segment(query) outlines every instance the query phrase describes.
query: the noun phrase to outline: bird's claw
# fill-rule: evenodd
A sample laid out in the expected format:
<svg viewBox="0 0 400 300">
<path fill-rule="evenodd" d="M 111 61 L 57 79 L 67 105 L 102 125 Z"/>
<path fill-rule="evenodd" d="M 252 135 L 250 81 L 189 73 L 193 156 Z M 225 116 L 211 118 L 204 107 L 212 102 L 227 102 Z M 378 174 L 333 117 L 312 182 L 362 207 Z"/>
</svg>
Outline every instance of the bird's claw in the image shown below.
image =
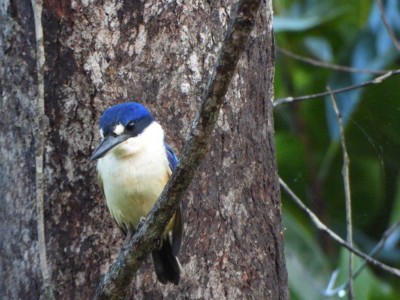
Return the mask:
<svg viewBox="0 0 400 300">
<path fill-rule="evenodd" d="M 128 229 L 127 232 L 124 243 L 124 246 L 126 246 L 130 243 L 129 242 L 133 237 L 135 233 L 135 231 L 131 229 Z"/>
<path fill-rule="evenodd" d="M 144 224 L 146 220 L 146 218 L 142 216 L 142 218 L 141 216 L 139 222 L 137 226 L 137 230 L 139 230 Z"/>
</svg>

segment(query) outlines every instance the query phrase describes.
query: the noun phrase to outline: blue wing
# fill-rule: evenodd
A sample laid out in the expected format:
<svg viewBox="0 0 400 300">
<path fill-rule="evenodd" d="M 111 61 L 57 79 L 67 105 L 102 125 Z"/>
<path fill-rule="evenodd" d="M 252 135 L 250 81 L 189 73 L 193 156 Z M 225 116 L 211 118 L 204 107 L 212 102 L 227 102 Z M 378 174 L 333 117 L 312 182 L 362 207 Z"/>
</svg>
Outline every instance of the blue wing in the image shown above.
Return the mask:
<svg viewBox="0 0 400 300">
<path fill-rule="evenodd" d="M 174 171 L 177 165 L 179 160 L 178 159 L 175 153 L 171 147 L 166 143 L 164 143 L 165 145 L 167 156 L 169 162 L 169 166 L 172 171 Z"/>
<path fill-rule="evenodd" d="M 182 204 L 181 202 L 178 208 L 175 213 L 175 220 L 172 231 L 172 251 L 174 256 L 177 256 L 179 252 L 182 240 L 183 234 L 183 221 L 182 208 Z M 175 170 L 179 161 L 175 153 L 171 147 L 166 143 L 164 143 L 165 145 L 168 160 L 170 169 L 173 171 Z"/>
</svg>

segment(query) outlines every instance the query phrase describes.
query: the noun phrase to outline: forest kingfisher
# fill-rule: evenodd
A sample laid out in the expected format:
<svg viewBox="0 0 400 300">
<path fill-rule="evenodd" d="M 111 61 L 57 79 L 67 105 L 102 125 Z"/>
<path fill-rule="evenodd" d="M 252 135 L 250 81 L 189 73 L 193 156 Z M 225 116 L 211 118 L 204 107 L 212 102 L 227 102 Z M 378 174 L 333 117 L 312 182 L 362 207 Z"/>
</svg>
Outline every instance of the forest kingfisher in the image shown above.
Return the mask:
<svg viewBox="0 0 400 300">
<path fill-rule="evenodd" d="M 163 190 L 170 176 L 177 165 L 178 160 L 173 150 L 164 140 L 164 132 L 160 124 L 155 121 L 151 113 L 141 104 L 134 102 L 129 102 L 116 105 L 109 108 L 101 116 L 99 124 L 100 135 L 102 140 L 92 155 L 91 160 L 97 160 L 98 181 L 106 200 L 107 206 L 113 218 L 124 233 L 129 236 L 133 235 L 141 221 L 146 217 Z M 160 247 L 152 252 L 155 270 L 158 280 L 162 283 L 172 282 L 177 285 L 180 279 L 181 266 L 177 257 L 181 244 L 183 229 L 183 221 L 181 207 L 179 207 L 165 229 Z"/>
</svg>

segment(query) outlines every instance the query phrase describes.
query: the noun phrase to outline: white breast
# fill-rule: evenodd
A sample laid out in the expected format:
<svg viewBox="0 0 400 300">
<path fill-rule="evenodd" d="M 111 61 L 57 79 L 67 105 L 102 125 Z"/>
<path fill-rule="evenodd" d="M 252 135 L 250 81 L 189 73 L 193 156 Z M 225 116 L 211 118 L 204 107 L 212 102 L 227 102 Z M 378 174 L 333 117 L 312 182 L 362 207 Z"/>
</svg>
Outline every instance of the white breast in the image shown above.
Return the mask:
<svg viewBox="0 0 400 300">
<path fill-rule="evenodd" d="M 158 123 L 154 122 L 146 128 L 141 135 L 130 141 L 134 145 L 132 154 L 126 155 L 130 148 L 128 144 L 118 146 L 112 151 L 98 161 L 97 168 L 102 181 L 107 204 L 111 214 L 120 226 L 123 225 L 136 227 L 141 217 L 145 217 L 151 209 L 161 193 L 171 173 L 164 144 L 164 135 L 161 127 Z"/>
</svg>

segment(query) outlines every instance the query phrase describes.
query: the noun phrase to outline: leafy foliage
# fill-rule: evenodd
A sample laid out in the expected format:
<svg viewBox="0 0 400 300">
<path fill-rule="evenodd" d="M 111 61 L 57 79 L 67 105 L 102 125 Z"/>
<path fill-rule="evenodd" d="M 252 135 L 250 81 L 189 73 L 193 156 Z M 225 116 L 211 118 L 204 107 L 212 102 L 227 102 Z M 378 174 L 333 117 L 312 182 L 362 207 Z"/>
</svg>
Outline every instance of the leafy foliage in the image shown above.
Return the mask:
<svg viewBox="0 0 400 300">
<path fill-rule="evenodd" d="M 357 247 L 367 253 L 376 245 L 389 226 L 400 219 L 400 102 L 399 77 L 393 77 L 381 84 L 335 96 L 345 123 L 345 134 L 350 160 L 350 176 L 353 214 L 354 240 Z M 274 26 L 277 46 L 302 56 L 359 69 L 384 70 L 400 68 L 400 53 L 395 47 L 383 23 L 378 4 L 370 0 L 341 0 L 329 1 L 307 0 L 284 0 L 273 3 L 276 15 Z M 318 99 L 296 104 L 285 104 L 275 108 L 276 145 L 279 174 L 312 210 L 332 229 L 345 239 L 346 235 L 344 191 L 342 173 L 342 156 L 336 117 L 328 99 Z M 347 251 L 317 233 L 314 226 L 286 195 L 282 192 L 287 261 L 292 299 L 325 299 L 322 293 L 327 287 L 332 272 L 337 269 L 341 272 L 335 286 L 347 280 Z M 331 89 L 358 84 L 379 75 L 368 73 L 351 73 L 316 67 L 289 57 L 278 51 L 276 65 L 275 88 L 275 98 L 312 94 L 325 91 L 328 85 Z M 367 266 L 355 280 L 355 292 L 357 299 L 397 299 L 400 294 L 399 278 Z M 400 228 L 388 240 L 384 248 L 375 258 L 395 267 L 400 267 Z M 383 1 L 388 24 L 400 40 L 400 1 L 396 0 Z M 355 265 L 362 262 L 357 258 Z"/>
</svg>

